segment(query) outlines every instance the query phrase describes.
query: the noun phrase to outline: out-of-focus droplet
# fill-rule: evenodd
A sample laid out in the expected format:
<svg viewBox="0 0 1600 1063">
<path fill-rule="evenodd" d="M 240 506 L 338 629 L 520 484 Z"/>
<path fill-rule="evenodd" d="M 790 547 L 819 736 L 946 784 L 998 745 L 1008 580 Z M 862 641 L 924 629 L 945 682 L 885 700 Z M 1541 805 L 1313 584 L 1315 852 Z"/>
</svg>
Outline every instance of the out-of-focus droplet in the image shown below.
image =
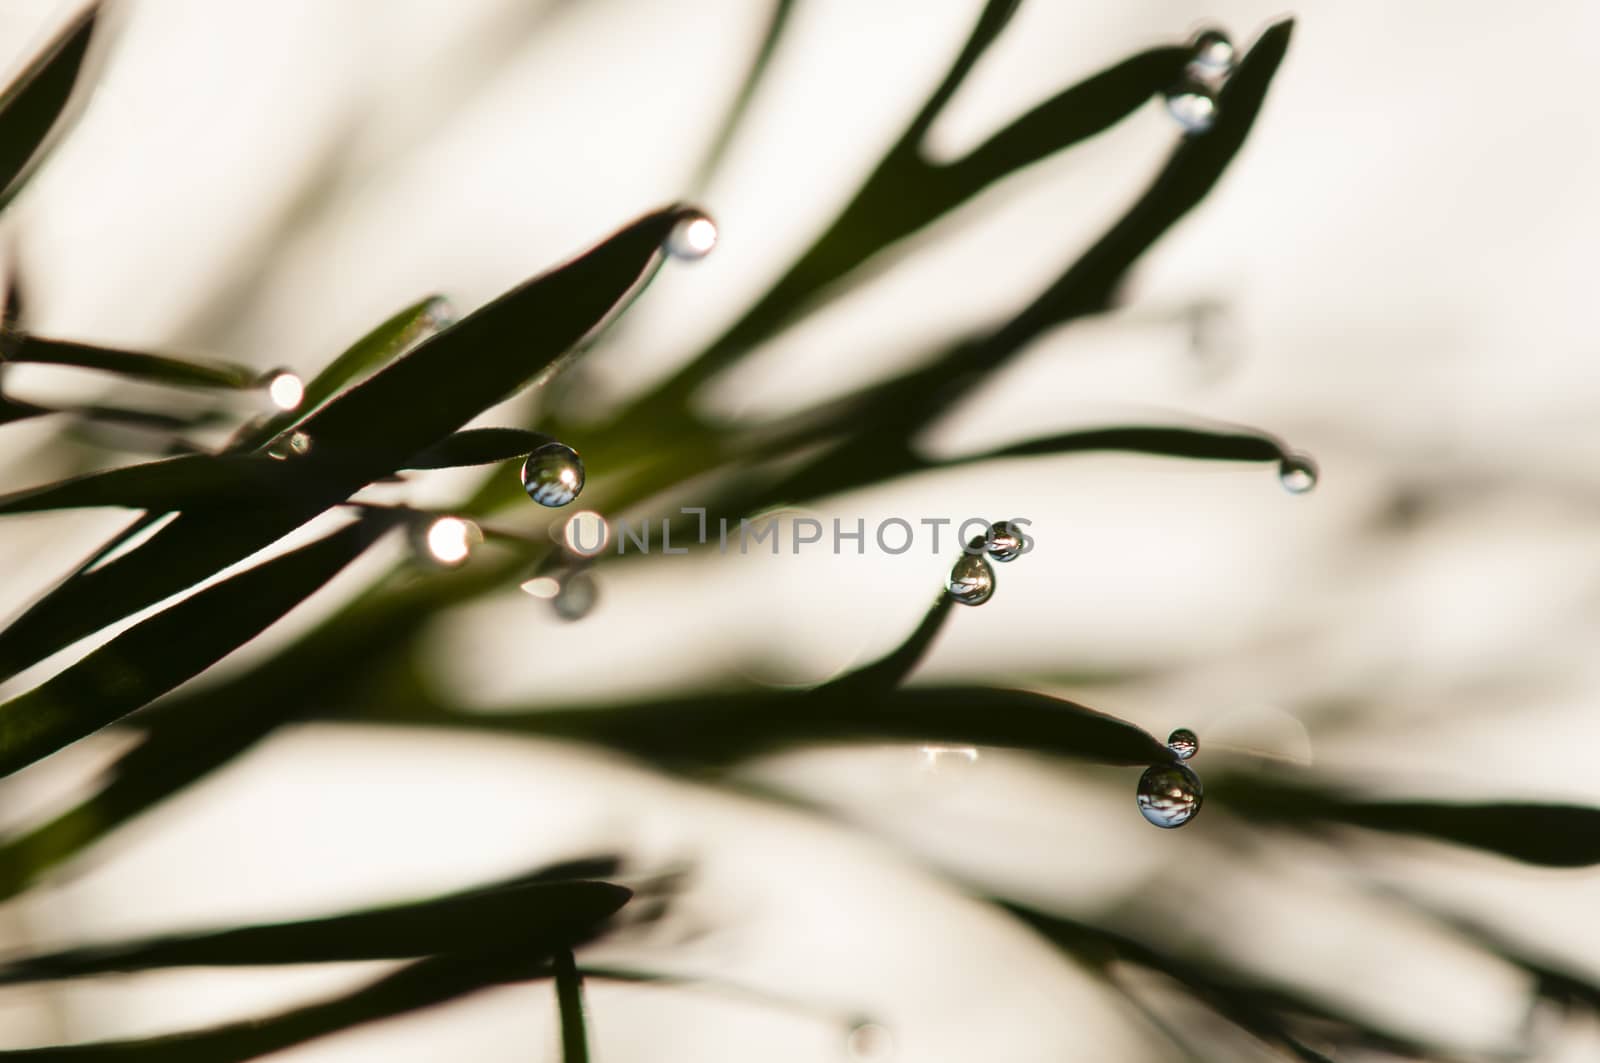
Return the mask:
<svg viewBox="0 0 1600 1063">
<path fill-rule="evenodd" d="M 975 764 L 981 755 L 977 747 L 969 745 L 949 745 L 925 744 L 920 747 L 922 769 L 932 772 L 940 770 L 942 766 L 952 763 Z"/>
<path fill-rule="evenodd" d="M 894 1039 L 890 1031 L 882 1025 L 871 1021 L 862 1021 L 854 1024 L 847 1037 L 846 1048 L 849 1058 L 857 1063 L 885 1063 L 893 1058 L 895 1053 Z"/>
<path fill-rule="evenodd" d="M 307 455 L 312 450 L 312 438 L 304 431 L 294 430 L 281 435 L 268 445 L 266 452 L 269 457 L 278 460 L 286 460 Z"/>
<path fill-rule="evenodd" d="M 1211 130 L 1216 118 L 1217 106 L 1215 98 L 1206 86 L 1196 81 L 1184 81 L 1166 93 L 1165 101 L 1168 112 L 1184 131 L 1186 135 L 1199 135 Z"/>
<path fill-rule="evenodd" d="M 1021 531 L 1009 522 L 1002 521 L 993 525 L 988 536 L 986 546 L 988 555 L 992 560 L 1003 563 L 1012 561 L 1023 553 L 1026 540 Z"/>
<path fill-rule="evenodd" d="M 1299 453 L 1290 453 L 1281 460 L 1279 466 L 1279 479 L 1285 489 L 1294 494 L 1302 494 L 1310 491 L 1317 485 L 1319 473 L 1316 463 L 1310 456 Z"/>
<path fill-rule="evenodd" d="M 1180 827 L 1192 819 L 1198 812 L 1202 804 L 1203 790 L 1199 777 L 1185 765 L 1179 764 L 1151 766 L 1142 775 L 1138 783 L 1137 802 L 1139 810 L 1146 820 L 1156 826 L 1164 828 Z"/>
<path fill-rule="evenodd" d="M 263 377 L 269 401 L 279 410 L 290 411 L 297 409 L 305 398 L 305 384 L 298 375 L 286 369 L 274 369 Z"/>
<path fill-rule="evenodd" d="M 559 589 L 551 600 L 552 606 L 557 615 L 565 620 L 572 621 L 583 619 L 592 611 L 598 600 L 598 587 L 591 573 L 581 569 L 567 574 L 559 580 Z"/>
<path fill-rule="evenodd" d="M 603 552 L 610 541 L 610 525 L 603 516 L 592 510 L 585 510 L 573 514 L 563 525 L 562 540 L 567 549 L 582 557 L 594 557 Z"/>
<path fill-rule="evenodd" d="M 437 518 L 428 523 L 423 531 L 421 545 L 427 559 L 436 564 L 446 567 L 454 567 L 466 561 L 471 552 L 473 541 L 481 536 L 475 524 L 465 519 L 447 516 Z"/>
<path fill-rule="evenodd" d="M 980 605 L 990 599 L 995 589 L 995 574 L 987 558 L 980 554 L 964 554 L 953 564 L 947 584 L 948 593 L 959 603 L 972 606 Z"/>
<path fill-rule="evenodd" d="M 520 584 L 520 589 L 533 597 L 545 600 L 553 599 L 560 592 L 561 584 L 557 579 L 551 576 L 537 576 Z"/>
<path fill-rule="evenodd" d="M 707 256 L 716 246 L 719 234 L 715 222 L 704 212 L 691 209 L 683 212 L 670 231 L 665 244 L 666 251 L 674 257 L 687 261 L 696 261 Z"/>
<path fill-rule="evenodd" d="M 1192 44 L 1192 57 L 1187 68 L 1190 73 L 1204 80 L 1219 81 L 1227 77 L 1232 71 L 1236 55 L 1234 46 L 1226 34 L 1214 29 L 1208 29 L 1197 34 Z"/>
<path fill-rule="evenodd" d="M 1197 734 L 1188 728 L 1178 728 L 1171 732 L 1167 740 L 1168 748 L 1181 760 L 1190 760 L 1198 751 L 1199 744 Z"/>
<path fill-rule="evenodd" d="M 539 504 L 549 507 L 559 507 L 569 504 L 577 498 L 585 483 L 585 470 L 580 457 L 574 449 L 560 442 L 553 441 L 542 445 L 529 454 L 521 470 L 521 482 L 529 497 Z"/>
</svg>

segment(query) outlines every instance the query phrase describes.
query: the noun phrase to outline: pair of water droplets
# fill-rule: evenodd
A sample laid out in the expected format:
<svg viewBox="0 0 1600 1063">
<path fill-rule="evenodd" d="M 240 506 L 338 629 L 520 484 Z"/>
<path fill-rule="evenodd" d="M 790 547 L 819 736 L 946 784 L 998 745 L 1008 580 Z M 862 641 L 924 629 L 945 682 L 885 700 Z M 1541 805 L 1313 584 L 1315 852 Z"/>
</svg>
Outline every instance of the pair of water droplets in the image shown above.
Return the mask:
<svg viewBox="0 0 1600 1063">
<path fill-rule="evenodd" d="M 1190 45 L 1190 58 L 1178 82 L 1164 94 L 1167 111 L 1188 135 L 1199 135 L 1211 130 L 1218 113 L 1217 96 L 1222 84 L 1233 71 L 1235 59 L 1235 49 L 1230 39 L 1218 30 L 1204 30 L 1196 36 Z"/>
<path fill-rule="evenodd" d="M 1146 820 L 1156 826 L 1169 829 L 1179 827 L 1190 821 L 1199 811 L 1204 797 L 1200 777 L 1185 763 L 1198 753 L 1198 738 L 1192 730 L 1179 727 L 1168 736 L 1167 746 L 1178 762 L 1150 766 L 1140 777 L 1135 797 L 1139 810 Z"/>
<path fill-rule="evenodd" d="M 972 539 L 953 566 L 946 584 L 947 593 L 958 603 L 971 606 L 981 605 L 992 597 L 996 584 L 995 573 L 990 561 L 1005 563 L 1014 560 L 1028 550 L 1029 540 L 1014 523 L 1001 521 L 990 526 L 985 536 Z"/>
</svg>

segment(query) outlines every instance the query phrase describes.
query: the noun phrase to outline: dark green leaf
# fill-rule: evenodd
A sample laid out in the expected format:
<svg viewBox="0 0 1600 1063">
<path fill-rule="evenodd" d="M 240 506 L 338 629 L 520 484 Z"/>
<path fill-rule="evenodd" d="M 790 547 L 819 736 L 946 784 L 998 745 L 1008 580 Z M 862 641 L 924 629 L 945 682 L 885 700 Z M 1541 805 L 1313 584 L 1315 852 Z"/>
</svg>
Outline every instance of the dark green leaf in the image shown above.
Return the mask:
<svg viewBox="0 0 1600 1063">
<path fill-rule="evenodd" d="M 582 976 L 577 969 L 575 959 L 571 951 L 561 951 L 554 956 L 553 967 L 561 1029 L 564 1063 L 588 1063 L 589 1055 L 582 992 Z"/>
<path fill-rule="evenodd" d="M 479 428 L 460 431 L 414 455 L 406 461 L 404 468 L 415 470 L 439 469 L 464 466 L 489 464 L 525 456 L 544 444 L 554 441 L 552 437 L 535 432 L 513 428 Z"/>
<path fill-rule="evenodd" d="M 869 696 L 875 692 L 885 692 L 899 686 L 916 668 L 943 627 L 954 606 L 954 600 L 947 592 L 941 591 L 919 625 L 905 641 L 889 654 L 875 662 L 823 685 L 813 692 L 813 696 Z"/>
<path fill-rule="evenodd" d="M 283 464 L 266 458 L 188 454 L 89 474 L 0 497 L 0 515 L 86 507 L 123 507 L 164 513 L 204 503 L 217 504 L 232 502 L 262 504 L 277 492 L 293 491 Z"/>
<path fill-rule="evenodd" d="M 1015 444 L 940 463 L 947 466 L 1018 457 L 1097 451 L 1132 452 L 1191 459 L 1251 462 L 1278 462 L 1289 455 L 1288 449 L 1273 436 L 1248 430 L 1220 430 L 1159 426 L 1129 426 L 1081 430 Z"/>
<path fill-rule="evenodd" d="M 327 537 L 273 559 L 205 589 L 124 632 L 46 682 L 0 706 L 0 776 L 6 775 L 120 718 L 194 676 L 264 631 L 360 555 L 391 521 L 382 515 L 367 515 Z"/>
<path fill-rule="evenodd" d="M 552 881 L 543 871 L 529 877 L 434 898 L 374 908 L 329 917 L 172 935 L 83 947 L 15 959 L 0 964 L 0 985 L 172 967 L 271 965 L 416 958 L 433 955 L 513 949 L 546 956 L 593 937 L 598 926 L 621 909 L 633 893 L 624 887 L 600 881 Z"/>
<path fill-rule="evenodd" d="M 391 475 L 413 455 L 444 439 L 487 408 L 550 368 L 563 353 L 607 322 L 618 304 L 643 284 L 660 264 L 663 242 L 684 210 L 676 206 L 647 215 L 574 260 L 519 287 L 420 344 L 390 365 L 326 404 L 299 426 L 312 440 L 309 453 L 284 464 L 293 480 L 292 498 L 278 493 L 247 510 L 234 506 L 189 510 L 135 549 L 54 590 L 0 633 L 0 676 L 13 674 L 73 641 L 182 590 L 257 551 L 373 481 Z"/>
<path fill-rule="evenodd" d="M 17 194 L 25 180 L 42 159 L 41 149 L 64 114 L 76 84 L 99 16 L 99 3 L 94 3 L 73 19 L 0 95 L 0 210 Z"/>
</svg>

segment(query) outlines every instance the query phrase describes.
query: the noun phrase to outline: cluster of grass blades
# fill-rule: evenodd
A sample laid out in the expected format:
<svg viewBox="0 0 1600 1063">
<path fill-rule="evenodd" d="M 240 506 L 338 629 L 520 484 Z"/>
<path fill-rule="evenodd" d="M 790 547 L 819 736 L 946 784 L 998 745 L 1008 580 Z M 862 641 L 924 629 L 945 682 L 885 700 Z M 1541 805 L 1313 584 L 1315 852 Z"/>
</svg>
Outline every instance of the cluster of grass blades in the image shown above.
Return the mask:
<svg viewBox="0 0 1600 1063">
<path fill-rule="evenodd" d="M 136 409 L 43 407 L 0 394 L 0 423 L 37 418 L 138 424 L 166 439 L 162 455 L 0 496 L 0 515 L 103 506 L 130 511 L 130 524 L 0 630 L 0 673 L 8 678 L 141 613 L 144 617 L 0 708 L 0 775 L 12 774 L 111 724 L 137 737 L 77 804 L 0 839 L 0 898 L 23 893 L 287 724 L 307 718 L 528 734 L 600 746 L 714 785 L 751 757 L 801 745 L 889 740 L 998 746 L 1145 771 L 1138 807 L 1158 826 L 1179 826 L 1199 811 L 1202 791 L 1186 745 L 1065 699 L 993 686 L 904 686 L 955 605 L 986 601 L 1005 546 L 992 538 L 969 544 L 921 625 L 884 658 L 810 690 L 745 689 L 597 706 L 534 705 L 490 716 L 460 711 L 422 684 L 394 681 L 416 673 L 424 628 L 437 613 L 539 572 L 558 598 L 612 559 L 575 558 L 549 538 L 496 530 L 496 522 L 534 500 L 556 508 L 579 495 L 600 512 L 646 509 L 681 483 L 713 483 L 710 520 L 732 520 L 949 465 L 1108 449 L 1185 460 L 1262 463 L 1298 492 L 1315 483 L 1315 465 L 1269 433 L 1231 426 L 1133 425 L 1074 431 L 943 462 L 918 452 L 916 436 L 1042 335 L 1107 308 L 1135 262 L 1215 186 L 1247 138 L 1290 42 L 1291 22 L 1273 23 L 1240 53 L 1214 33 L 1149 49 L 1053 95 L 954 161 L 932 162 L 923 149 L 928 131 L 1014 15 L 1018 0 L 988 0 L 958 57 L 864 184 L 772 287 L 706 348 L 663 382 L 597 423 L 582 423 L 554 404 L 537 424 L 465 428 L 503 398 L 545 383 L 596 344 L 666 262 L 699 258 L 715 244 L 715 223 L 695 205 L 669 204 L 628 222 L 581 253 L 455 321 L 439 296 L 425 297 L 374 327 L 307 382 L 280 371 L 93 346 L 30 332 L 21 265 L 11 263 L 0 342 L 3 362 L 67 365 L 189 391 L 267 390 L 279 409 L 235 423 L 222 446 L 203 445 L 196 431 L 222 420 Z M 356 991 L 244 1023 L 155 1038 L 0 1052 L 0 1059 L 241 1060 L 510 982 L 552 982 L 568 1061 L 587 1059 L 583 979 L 654 976 L 581 967 L 573 951 L 660 910 L 617 882 L 622 864 L 608 857 L 545 869 L 464 892 L 298 922 L 231 927 L 0 958 L 0 985 L 172 967 L 399 960 L 404 965 Z M 696 412 L 693 396 L 755 348 L 845 291 L 867 263 L 1009 175 L 1110 128 L 1153 100 L 1165 100 L 1182 123 L 1174 149 L 1131 205 L 1046 287 L 988 326 L 940 345 L 903 373 L 771 423 L 722 424 Z M 1567 806 L 1391 800 L 1244 769 L 1207 779 L 1204 800 L 1244 822 L 1315 835 L 1344 827 L 1422 837 L 1550 868 L 1595 865 L 1600 811 Z M 1094 971 L 1118 964 L 1159 973 L 1242 1030 L 1293 1058 L 1327 1060 L 1346 1047 L 1428 1059 L 1442 1051 L 1292 988 L 1195 961 L 1163 944 L 997 895 L 991 904 Z M 20 192 L 69 122 L 102 14 L 91 5 L 0 94 L 0 210 Z M 388 535 L 405 531 L 447 564 L 409 580 L 379 579 L 332 617 L 233 677 L 172 692 L 275 624 Z M 364 503 L 359 492 L 420 470 L 489 465 L 477 491 L 446 513 Z M 1552 1000 L 1600 1002 L 1600 987 L 1546 968 L 1483 928 L 1456 922 L 1463 937 L 1529 971 Z M 710 173 L 779 45 L 795 4 L 781 0 L 701 172 Z M 282 540 L 331 513 L 339 524 L 290 548 Z M 480 533 L 495 544 L 460 566 Z"/>
</svg>

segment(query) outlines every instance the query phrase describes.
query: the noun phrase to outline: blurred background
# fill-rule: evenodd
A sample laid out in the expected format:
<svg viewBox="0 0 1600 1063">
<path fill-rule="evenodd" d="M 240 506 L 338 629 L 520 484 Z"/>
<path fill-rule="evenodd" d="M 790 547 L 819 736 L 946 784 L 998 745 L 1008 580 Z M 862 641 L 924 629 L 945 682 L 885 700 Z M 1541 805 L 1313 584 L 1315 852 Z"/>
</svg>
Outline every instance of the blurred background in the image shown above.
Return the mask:
<svg viewBox="0 0 1600 1063">
<path fill-rule="evenodd" d="M 1600 494 L 1592 250 L 1600 244 L 1600 133 L 1589 75 L 1600 6 L 1306 1 L 1260 122 L 1216 191 L 1143 260 L 1118 309 L 1048 334 L 937 427 L 928 447 L 954 455 L 1079 426 L 1201 417 L 1259 426 L 1317 457 L 1319 486 L 1297 497 L 1261 466 L 1081 454 L 961 466 L 823 500 L 819 519 L 1028 517 L 1037 549 L 1001 572 L 994 601 L 953 617 L 914 680 L 1028 686 L 1091 704 L 1160 734 L 1185 725 L 1201 735 L 1200 773 L 1232 757 L 1268 759 L 1385 794 L 1598 802 L 1600 573 L 1593 535 Z M 1161 1027 L 1181 1029 L 1207 1059 L 1283 1059 L 1154 978 L 1120 992 L 974 897 L 994 891 L 1150 935 L 1468 1058 L 1600 1059 L 1595 1018 L 1532 1005 L 1529 975 L 1396 898 L 1427 898 L 1598 977 L 1594 871 L 1537 869 L 1420 841 L 1259 831 L 1212 810 L 1181 831 L 1153 831 L 1133 806 L 1136 774 L 1011 752 L 893 745 L 789 752 L 743 768 L 738 788 L 675 777 L 571 743 L 311 723 L 286 729 L 0 908 L 0 942 L 14 948 L 307 914 L 466 885 L 579 853 L 618 850 L 638 869 L 693 868 L 668 918 L 602 954 L 639 967 L 709 976 L 748 990 L 594 984 L 588 994 L 597 1060 L 1129 1060 L 1181 1058 Z M 753 0 L 232 0 L 125 0 L 100 41 L 104 65 L 78 126 L 6 217 L 0 239 L 28 267 L 31 325 L 45 335 L 314 371 L 375 321 L 433 290 L 468 310 L 654 207 L 689 197 L 717 218 L 721 243 L 706 261 L 666 270 L 570 386 L 597 409 L 647 389 L 753 301 L 845 203 L 943 74 L 981 6 L 973 0 L 802 0 L 722 164 L 707 180 L 697 172 L 771 14 Z M 920 547 L 903 555 L 674 556 L 597 569 L 599 605 L 573 624 L 513 585 L 442 618 L 429 632 L 430 681 L 473 710 L 657 696 L 740 682 L 815 684 L 887 651 L 913 629 L 949 565 Z M 717 414 L 767 417 L 876 380 L 1027 301 L 1137 195 L 1179 133 L 1158 99 L 1108 132 L 1001 182 L 877 263 L 874 276 L 759 350 L 702 397 Z M 931 130 L 931 154 L 953 158 L 1048 95 L 1138 50 L 1216 24 L 1243 44 L 1285 11 L 1257 2 L 1027 3 Z M 247 1017 L 370 979 L 373 964 L 249 971 L 186 970 L 0 990 L 0 1047 L 145 1035 Z M 511 986 L 282 1052 L 285 1061 L 557 1059 L 556 1011 L 547 985 Z M 9 519 L 0 530 L 4 606 L 14 613 L 127 519 L 89 510 Z M 66 804 L 127 741 L 111 730 L 0 784 L 0 831 Z M 52 0 L 0 0 L 0 65 L 20 65 L 77 7 Z M 49 424 L 7 426 L 7 491 L 62 474 Z M 369 557 L 220 672 L 282 644 L 384 571 Z M 93 395 L 98 382 L 11 366 L 8 392 Z M 436 473 L 406 489 L 419 506 L 458 500 L 474 476 Z"/>
</svg>

